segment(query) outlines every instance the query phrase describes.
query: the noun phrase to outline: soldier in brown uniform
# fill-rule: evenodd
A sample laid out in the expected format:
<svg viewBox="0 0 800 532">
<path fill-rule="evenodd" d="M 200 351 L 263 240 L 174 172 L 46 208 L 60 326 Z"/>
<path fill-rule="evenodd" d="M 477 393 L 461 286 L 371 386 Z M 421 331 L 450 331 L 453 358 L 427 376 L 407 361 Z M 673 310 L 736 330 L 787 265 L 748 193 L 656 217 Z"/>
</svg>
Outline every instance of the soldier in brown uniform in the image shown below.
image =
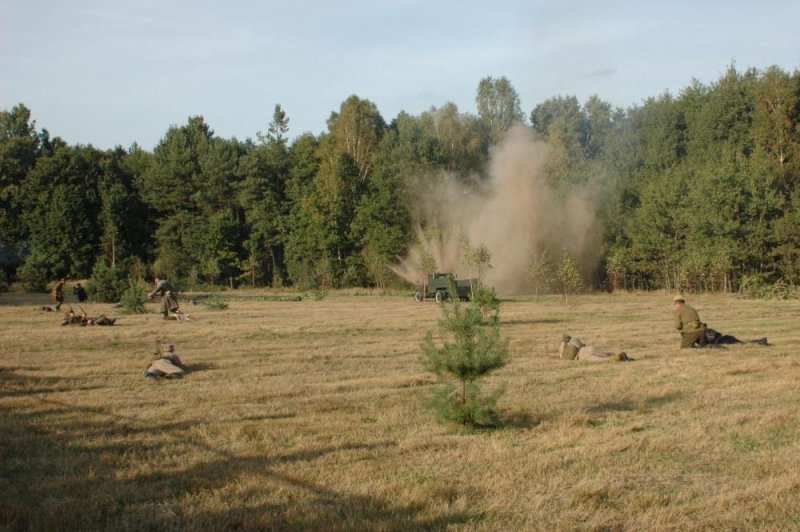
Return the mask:
<svg viewBox="0 0 800 532">
<path fill-rule="evenodd" d="M 688 348 L 695 347 L 696 343 L 699 347 L 705 346 L 707 342 L 706 335 L 706 325 L 700 319 L 698 312 L 692 307 L 686 303 L 683 295 L 678 295 L 673 298 L 673 308 L 675 316 L 675 326 L 681 335 L 681 341 L 680 348 Z"/>
<path fill-rule="evenodd" d="M 161 297 L 161 313 L 163 319 L 169 319 L 171 312 L 176 314 L 179 319 L 183 318 L 184 315 L 180 312 L 178 303 L 172 286 L 168 281 L 155 277 L 155 288 L 148 296 L 149 300 L 158 295 Z"/>
<path fill-rule="evenodd" d="M 188 370 L 176 353 L 174 344 L 162 344 L 157 341 L 157 348 L 153 360 L 149 365 L 145 373 L 145 377 L 149 379 L 157 379 L 161 377 L 168 378 L 181 378 Z"/>
<path fill-rule="evenodd" d="M 615 351 L 605 350 L 594 346 L 586 345 L 578 338 L 567 335 L 563 335 L 559 350 L 559 357 L 563 359 L 593 362 L 618 361 L 622 362 L 627 361 L 634 361 L 623 351 Z"/>
<path fill-rule="evenodd" d="M 59 310 L 64 301 L 64 291 L 65 279 L 62 278 L 58 280 L 53 289 L 51 293 L 51 301 L 54 305 L 55 310 Z"/>
</svg>

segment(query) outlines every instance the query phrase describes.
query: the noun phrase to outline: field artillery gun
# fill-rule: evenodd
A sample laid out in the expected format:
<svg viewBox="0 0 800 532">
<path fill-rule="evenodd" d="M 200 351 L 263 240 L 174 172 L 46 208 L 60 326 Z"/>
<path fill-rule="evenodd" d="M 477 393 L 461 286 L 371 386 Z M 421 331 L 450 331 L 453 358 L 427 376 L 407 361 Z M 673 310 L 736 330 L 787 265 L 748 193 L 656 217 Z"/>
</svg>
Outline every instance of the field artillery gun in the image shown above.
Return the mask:
<svg viewBox="0 0 800 532">
<path fill-rule="evenodd" d="M 424 284 L 418 288 L 414 295 L 414 299 L 419 303 L 427 299 L 434 299 L 436 302 L 441 303 L 450 297 L 450 292 L 451 284 L 460 300 L 467 301 L 471 298 L 473 286 L 477 286 L 477 279 L 456 279 L 455 275 L 451 273 L 433 273 L 428 275 Z"/>
</svg>

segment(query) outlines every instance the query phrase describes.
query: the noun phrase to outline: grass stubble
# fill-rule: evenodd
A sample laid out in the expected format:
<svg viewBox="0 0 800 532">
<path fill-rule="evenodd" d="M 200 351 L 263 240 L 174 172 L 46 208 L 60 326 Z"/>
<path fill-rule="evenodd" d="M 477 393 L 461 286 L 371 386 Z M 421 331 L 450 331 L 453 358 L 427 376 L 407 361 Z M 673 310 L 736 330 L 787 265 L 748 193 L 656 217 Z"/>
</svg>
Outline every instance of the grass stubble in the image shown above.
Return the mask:
<svg viewBox="0 0 800 532">
<path fill-rule="evenodd" d="M 744 301 L 722 295 L 691 298 L 705 320 L 717 329 L 744 337 L 769 336 L 773 347 L 737 346 L 715 350 L 678 350 L 667 297 L 662 294 L 595 295 L 579 297 L 567 308 L 555 298 L 510 300 L 504 304 L 502 333 L 511 339 L 512 361 L 489 381 L 506 383 L 504 427 L 491 431 L 469 431 L 437 424 L 422 406 L 434 381 L 419 364 L 420 341 L 440 316 L 436 304 L 417 304 L 408 297 L 369 297 L 332 293 L 322 301 L 268 301 L 263 298 L 233 298 L 224 313 L 189 305 L 194 322 L 161 322 L 156 314 L 124 316 L 116 327 L 64 328 L 56 314 L 34 311 L 38 297 L 11 293 L 0 297 L 0 530 L 403 530 L 426 529 L 489 530 L 800 529 L 800 378 L 798 302 Z M 624 349 L 637 360 L 633 363 L 584 364 L 559 360 L 554 352 L 564 331 L 595 345 Z M 195 371 L 182 380 L 152 383 L 142 378 L 156 339 L 175 342 L 179 356 Z M 110 306 L 90 305 L 88 312 L 114 314 Z"/>
</svg>

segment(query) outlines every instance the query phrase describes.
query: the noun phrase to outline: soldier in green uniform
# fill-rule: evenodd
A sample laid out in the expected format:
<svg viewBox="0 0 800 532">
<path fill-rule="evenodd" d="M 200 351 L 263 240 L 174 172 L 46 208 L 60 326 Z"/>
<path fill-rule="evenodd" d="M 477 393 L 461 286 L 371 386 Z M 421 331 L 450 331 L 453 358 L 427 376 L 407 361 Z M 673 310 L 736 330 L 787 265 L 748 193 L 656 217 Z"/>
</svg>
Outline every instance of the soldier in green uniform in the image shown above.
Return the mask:
<svg viewBox="0 0 800 532">
<path fill-rule="evenodd" d="M 673 298 L 673 308 L 675 316 L 675 326 L 681 335 L 681 341 L 680 348 L 689 348 L 697 346 L 701 347 L 705 346 L 707 342 L 706 333 L 706 325 L 701 321 L 698 313 L 694 308 L 687 304 L 682 295 L 678 295 Z"/>
<path fill-rule="evenodd" d="M 754 344 L 768 346 L 768 339 L 764 337 L 753 340 L 741 340 L 734 336 L 720 333 L 708 327 L 701 320 L 696 310 L 686 303 L 683 296 L 678 295 L 673 298 L 673 308 L 675 312 L 675 326 L 681 334 L 681 348 L 704 347 L 716 347 L 728 344 Z"/>
<path fill-rule="evenodd" d="M 148 296 L 149 300 L 158 295 L 161 297 L 161 311 L 163 319 L 168 319 L 170 312 L 175 313 L 180 316 L 180 312 L 178 303 L 174 293 L 174 289 L 168 281 L 155 277 L 155 288 Z"/>
</svg>

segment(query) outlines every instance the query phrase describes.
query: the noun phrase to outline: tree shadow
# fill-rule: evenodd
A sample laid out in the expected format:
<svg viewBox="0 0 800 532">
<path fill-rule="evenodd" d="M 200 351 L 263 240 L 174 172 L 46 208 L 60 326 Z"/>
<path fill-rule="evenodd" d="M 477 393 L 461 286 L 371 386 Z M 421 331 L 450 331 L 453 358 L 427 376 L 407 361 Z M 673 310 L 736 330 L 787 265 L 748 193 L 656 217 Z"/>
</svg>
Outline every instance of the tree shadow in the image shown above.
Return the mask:
<svg viewBox="0 0 800 532">
<path fill-rule="evenodd" d="M 503 429 L 522 429 L 522 430 L 535 428 L 542 423 L 542 419 L 531 415 L 530 413 L 522 411 L 514 411 L 510 412 L 502 413 L 499 418 L 499 424 L 498 428 Z"/>
<path fill-rule="evenodd" d="M 586 409 L 587 413 L 625 412 L 637 410 L 638 406 L 634 401 L 629 400 L 625 400 L 601 402 Z"/>
<path fill-rule="evenodd" d="M 121 529 L 154 530 L 437 530 L 481 520 L 483 515 L 470 511 L 453 509 L 441 501 L 401 503 L 369 494 L 351 493 L 335 485 L 336 477 L 319 484 L 287 472 L 292 465 L 315 462 L 335 453 L 386 453 L 397 447 L 395 440 L 357 442 L 265 454 L 249 449 L 240 454 L 205 442 L 196 429 L 211 422 L 200 420 L 158 423 L 115 413 L 104 407 L 78 405 L 43 397 L 38 402 L 12 407 L 0 402 L 0 488 L 0 529 L 23 530 L 58 530 Z M 203 492 L 212 498 L 223 492 L 237 495 L 234 503 L 185 505 L 187 497 Z M 258 477 L 259 492 L 240 498 L 236 487 L 246 479 L 251 482 Z M 220 423 L 290 418 L 294 413 L 237 418 Z M 61 379 L 25 377 L 26 383 L 42 390 Z M 129 461 L 147 458 L 140 466 L 131 470 Z M 182 467 L 186 460 L 176 458 L 174 453 L 184 453 L 190 464 Z M 167 459 L 163 468 L 156 467 L 161 454 Z M 447 495 L 452 501 L 464 494 Z"/>
<path fill-rule="evenodd" d="M 604 402 L 591 406 L 586 409 L 586 413 L 630 412 L 628 411 L 647 411 L 664 406 L 684 397 L 685 394 L 681 392 L 670 392 L 662 395 L 646 397 L 640 400 L 624 399 Z"/>
<path fill-rule="evenodd" d="M 31 395 L 38 395 L 52 393 L 67 393 L 77 391 L 88 391 L 108 388 L 105 386 L 65 386 L 63 387 L 28 388 L 17 390 L 0 390 L 0 398 Z"/>
<path fill-rule="evenodd" d="M 0 398 L 64 392 L 97 390 L 105 388 L 105 386 L 82 385 L 70 384 L 75 383 L 80 379 L 60 377 L 21 375 L 18 371 L 33 370 L 37 368 L 9 367 L 0 368 Z"/>
<path fill-rule="evenodd" d="M 681 399 L 685 397 L 685 393 L 678 391 L 674 392 L 669 392 L 659 396 L 652 396 L 644 399 L 644 408 L 654 408 L 661 407 Z"/>
</svg>

